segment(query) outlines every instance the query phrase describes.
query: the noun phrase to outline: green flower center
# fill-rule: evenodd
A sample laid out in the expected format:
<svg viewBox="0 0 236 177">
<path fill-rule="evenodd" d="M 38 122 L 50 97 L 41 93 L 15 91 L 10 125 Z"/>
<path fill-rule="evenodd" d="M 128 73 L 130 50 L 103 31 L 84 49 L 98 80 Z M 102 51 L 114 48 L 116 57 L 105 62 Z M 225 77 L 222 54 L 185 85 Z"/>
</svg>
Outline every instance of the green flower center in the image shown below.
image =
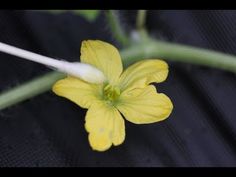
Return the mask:
<svg viewBox="0 0 236 177">
<path fill-rule="evenodd" d="M 120 95 L 120 91 L 119 87 L 110 85 L 111 84 L 108 84 L 104 86 L 103 91 L 104 99 L 110 103 L 114 103 L 119 97 Z"/>
</svg>

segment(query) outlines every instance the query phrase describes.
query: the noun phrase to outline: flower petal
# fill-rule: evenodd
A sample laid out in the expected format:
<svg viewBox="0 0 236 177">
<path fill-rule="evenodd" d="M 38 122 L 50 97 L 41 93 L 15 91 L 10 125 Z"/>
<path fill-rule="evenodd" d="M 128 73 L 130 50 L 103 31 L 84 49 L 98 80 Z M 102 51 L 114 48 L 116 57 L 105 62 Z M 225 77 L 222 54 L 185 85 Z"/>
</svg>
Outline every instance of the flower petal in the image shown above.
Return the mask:
<svg viewBox="0 0 236 177">
<path fill-rule="evenodd" d="M 135 89 L 128 91 L 123 92 L 121 95 L 119 102 L 116 106 L 119 110 L 124 116 L 127 120 L 136 124 L 145 124 L 157 122 L 166 119 L 170 114 L 173 108 L 172 102 L 171 101 L 166 95 L 161 93 L 157 93 L 155 87 L 152 85 L 150 85 L 146 87 L 141 89 Z"/>
<path fill-rule="evenodd" d="M 121 76 L 119 84 L 121 89 L 121 91 L 128 89 L 139 88 L 143 88 L 149 84 L 149 83 L 154 82 L 158 83 L 162 82 L 167 78 L 168 72 L 168 65 L 165 61 L 156 59 L 151 60 L 150 58 L 150 60 L 146 60 L 140 61 L 134 64 L 127 68 Z"/>
<path fill-rule="evenodd" d="M 124 120 L 117 109 L 102 102 L 97 102 L 91 106 L 87 112 L 85 121 L 86 119 L 85 127 L 87 131 L 89 134 L 89 140 L 91 147 L 95 150 L 100 151 L 104 151 L 108 149 L 109 149 L 112 144 L 117 145 L 121 144 L 124 141 L 125 137 L 125 129 Z"/>
<path fill-rule="evenodd" d="M 80 106 L 84 108 L 89 108 L 92 103 L 100 99 L 101 91 L 101 85 L 93 84 L 88 83 L 83 81 L 79 79 L 74 77 L 68 76 L 67 78 L 57 81 L 53 86 L 53 92 L 60 96 L 64 97 L 70 100 Z"/>
<path fill-rule="evenodd" d="M 96 67 L 101 70 L 108 79 L 109 83 L 112 84 L 116 83 L 118 81 L 119 77 L 122 72 L 123 68 L 120 55 L 118 51 L 115 47 L 108 43 L 98 40 L 88 40 L 82 42 L 81 51 L 81 62 L 90 64 Z"/>
</svg>

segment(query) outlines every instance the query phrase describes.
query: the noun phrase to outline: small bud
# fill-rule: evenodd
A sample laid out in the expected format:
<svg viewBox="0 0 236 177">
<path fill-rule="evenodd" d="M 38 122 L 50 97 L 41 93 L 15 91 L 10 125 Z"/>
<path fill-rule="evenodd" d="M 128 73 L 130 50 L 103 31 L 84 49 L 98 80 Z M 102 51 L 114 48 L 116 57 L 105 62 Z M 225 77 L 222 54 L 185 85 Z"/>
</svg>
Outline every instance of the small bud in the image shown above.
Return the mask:
<svg viewBox="0 0 236 177">
<path fill-rule="evenodd" d="M 136 30 L 132 30 L 134 31 L 131 31 L 131 39 L 135 42 L 137 42 L 141 40 L 140 35 Z"/>
</svg>

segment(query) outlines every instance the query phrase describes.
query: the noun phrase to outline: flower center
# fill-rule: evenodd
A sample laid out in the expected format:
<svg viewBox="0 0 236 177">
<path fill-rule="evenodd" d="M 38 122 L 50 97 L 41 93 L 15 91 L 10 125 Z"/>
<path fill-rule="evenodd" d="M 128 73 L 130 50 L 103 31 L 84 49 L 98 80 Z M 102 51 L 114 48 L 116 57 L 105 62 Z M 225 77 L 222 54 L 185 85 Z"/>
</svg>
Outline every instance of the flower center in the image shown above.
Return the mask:
<svg viewBox="0 0 236 177">
<path fill-rule="evenodd" d="M 110 85 L 111 84 L 107 84 L 107 86 L 106 84 L 103 90 L 103 92 L 105 100 L 106 100 L 110 102 L 114 102 L 120 95 L 120 91 L 119 87 Z"/>
</svg>

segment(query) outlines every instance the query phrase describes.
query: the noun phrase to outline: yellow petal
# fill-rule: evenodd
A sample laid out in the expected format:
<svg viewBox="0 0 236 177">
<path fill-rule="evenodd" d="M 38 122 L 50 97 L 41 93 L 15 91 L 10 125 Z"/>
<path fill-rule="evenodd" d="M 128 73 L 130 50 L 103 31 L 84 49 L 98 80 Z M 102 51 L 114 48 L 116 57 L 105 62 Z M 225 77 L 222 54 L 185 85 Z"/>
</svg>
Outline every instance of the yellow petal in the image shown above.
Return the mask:
<svg viewBox="0 0 236 177">
<path fill-rule="evenodd" d="M 60 96 L 64 97 L 70 100 L 80 106 L 84 108 L 89 108 L 92 103 L 100 99 L 101 91 L 101 85 L 93 84 L 88 83 L 81 80 L 77 78 L 68 76 L 67 78 L 58 81 L 54 84 L 53 88 L 53 92 Z"/>
<path fill-rule="evenodd" d="M 143 88 L 149 84 L 149 83 L 154 82 L 158 83 L 162 82 L 167 78 L 168 72 L 168 66 L 166 62 L 162 60 L 159 60 L 155 59 L 153 60 L 146 60 L 140 61 L 134 64 L 127 68 L 121 76 L 119 84 L 121 88 L 121 91 L 128 89 L 139 88 Z"/>
<path fill-rule="evenodd" d="M 122 72 L 123 68 L 120 55 L 118 51 L 115 47 L 108 43 L 98 40 L 88 40 L 82 42 L 81 51 L 81 62 L 90 64 L 96 67 L 101 70 L 108 79 L 109 83 L 112 84 L 116 83 L 118 81 L 119 77 Z"/>
<path fill-rule="evenodd" d="M 91 147 L 95 150 L 100 151 L 104 151 L 108 149 L 109 149 L 112 144 L 117 145 L 121 144 L 124 141 L 125 137 L 125 129 L 124 120 L 117 109 L 102 102 L 98 102 L 100 103 L 93 104 L 89 109 L 87 112 L 86 117 L 85 127 L 87 131 L 89 134 L 89 140 Z"/>
<path fill-rule="evenodd" d="M 90 145 L 91 146 L 93 150 L 102 151 L 104 151 L 110 148 L 112 144 L 111 139 L 110 141 L 109 134 L 106 132 L 102 132 L 104 133 L 90 133 L 89 135 L 89 139 L 88 137 Z"/>
<path fill-rule="evenodd" d="M 157 122 L 166 119 L 170 114 L 172 110 L 173 106 L 171 101 L 166 95 L 161 93 L 157 93 L 155 87 L 151 85 L 141 89 L 135 89 L 128 91 L 123 92 L 121 95 L 119 102 L 116 106 L 119 110 L 124 116 L 127 120 L 136 124 L 144 124 Z"/>
</svg>

